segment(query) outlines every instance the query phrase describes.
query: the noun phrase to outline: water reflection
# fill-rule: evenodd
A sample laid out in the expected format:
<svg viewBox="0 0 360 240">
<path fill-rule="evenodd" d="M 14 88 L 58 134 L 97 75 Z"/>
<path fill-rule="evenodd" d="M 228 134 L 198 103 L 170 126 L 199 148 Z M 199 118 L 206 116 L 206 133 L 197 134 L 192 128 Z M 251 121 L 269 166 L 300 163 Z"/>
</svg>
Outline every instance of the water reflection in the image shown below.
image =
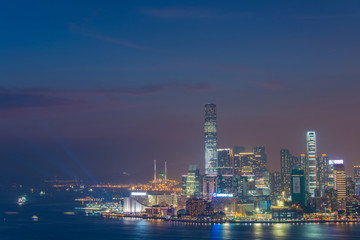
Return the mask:
<svg viewBox="0 0 360 240">
<path fill-rule="evenodd" d="M 289 231 L 291 226 L 290 224 L 286 224 L 276 223 L 277 224 L 272 224 L 271 228 L 271 232 L 274 239 L 282 238 L 290 236 L 289 235 Z"/>
</svg>

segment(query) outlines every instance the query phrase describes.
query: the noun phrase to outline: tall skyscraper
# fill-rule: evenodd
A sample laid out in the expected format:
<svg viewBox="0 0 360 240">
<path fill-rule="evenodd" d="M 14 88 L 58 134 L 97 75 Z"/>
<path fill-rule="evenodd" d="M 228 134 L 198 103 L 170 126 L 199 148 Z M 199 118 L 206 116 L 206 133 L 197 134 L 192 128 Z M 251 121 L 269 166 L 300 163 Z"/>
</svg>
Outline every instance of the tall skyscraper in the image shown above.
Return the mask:
<svg viewBox="0 0 360 240">
<path fill-rule="evenodd" d="M 317 173 L 316 154 L 316 135 L 314 131 L 308 131 L 307 134 L 307 151 L 309 166 L 309 192 L 311 197 L 315 197 L 315 190 L 317 187 Z"/>
<path fill-rule="evenodd" d="M 317 158 L 317 180 L 318 187 L 321 191 L 323 195 L 325 188 L 327 184 L 329 173 L 329 159 L 326 154 L 322 154 L 322 156 Z"/>
<path fill-rule="evenodd" d="M 217 165 L 218 161 L 217 148 L 217 122 L 216 105 L 212 103 L 209 103 L 205 105 L 205 122 L 204 126 L 205 148 L 205 174 L 208 175 L 216 175 L 217 173 Z"/>
<path fill-rule="evenodd" d="M 335 189 L 337 192 L 337 200 L 339 208 L 340 209 L 344 210 L 345 208 L 346 190 L 346 185 L 345 174 L 344 165 L 342 164 L 334 164 L 335 188 Z"/>
</svg>

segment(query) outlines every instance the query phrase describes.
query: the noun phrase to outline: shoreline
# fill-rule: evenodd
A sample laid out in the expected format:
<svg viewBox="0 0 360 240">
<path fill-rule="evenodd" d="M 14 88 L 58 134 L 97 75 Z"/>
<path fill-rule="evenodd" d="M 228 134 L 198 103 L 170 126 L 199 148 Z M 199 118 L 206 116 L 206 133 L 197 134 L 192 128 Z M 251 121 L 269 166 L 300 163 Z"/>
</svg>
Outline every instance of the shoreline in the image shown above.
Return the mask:
<svg viewBox="0 0 360 240">
<path fill-rule="evenodd" d="M 141 219 L 160 220 L 170 222 L 192 223 L 209 224 L 220 224 L 233 223 L 248 224 L 259 223 L 263 224 L 280 223 L 286 224 L 287 223 L 292 223 L 290 224 L 299 223 L 306 223 L 304 224 L 311 223 L 347 223 L 345 224 L 352 223 L 360 223 L 360 220 L 239 220 L 221 219 L 223 220 L 217 219 L 204 220 L 194 219 L 178 219 L 161 217 L 147 216 L 132 215 L 122 214 L 118 214 L 102 213 L 101 216 L 108 218 L 137 218 Z"/>
</svg>

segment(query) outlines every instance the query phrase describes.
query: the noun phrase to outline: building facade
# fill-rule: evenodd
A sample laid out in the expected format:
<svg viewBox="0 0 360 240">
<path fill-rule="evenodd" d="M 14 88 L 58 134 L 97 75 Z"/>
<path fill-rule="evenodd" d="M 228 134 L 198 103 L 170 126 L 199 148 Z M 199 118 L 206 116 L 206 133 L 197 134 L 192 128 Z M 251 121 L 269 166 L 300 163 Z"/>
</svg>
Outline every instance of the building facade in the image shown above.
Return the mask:
<svg viewBox="0 0 360 240">
<path fill-rule="evenodd" d="M 308 131 L 307 134 L 307 155 L 309 164 L 309 178 L 308 176 L 309 182 L 309 192 L 311 197 L 315 197 L 315 190 L 317 187 L 317 167 L 316 160 L 317 156 L 316 149 L 316 135 L 315 131 Z"/>
<path fill-rule="evenodd" d="M 217 173 L 217 165 L 218 161 L 217 150 L 217 120 L 216 105 L 212 103 L 209 103 L 205 105 L 205 119 L 204 130 L 205 152 L 205 174 L 208 175 L 216 175 Z"/>
</svg>

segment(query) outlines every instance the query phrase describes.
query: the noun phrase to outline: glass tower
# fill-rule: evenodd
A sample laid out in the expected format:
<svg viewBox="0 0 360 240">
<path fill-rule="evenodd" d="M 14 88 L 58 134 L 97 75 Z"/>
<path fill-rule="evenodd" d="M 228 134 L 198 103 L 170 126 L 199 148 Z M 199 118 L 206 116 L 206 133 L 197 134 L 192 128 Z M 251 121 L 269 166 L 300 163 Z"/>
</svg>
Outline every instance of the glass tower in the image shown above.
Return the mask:
<svg viewBox="0 0 360 240">
<path fill-rule="evenodd" d="M 308 131 L 307 134 L 307 151 L 308 159 L 309 165 L 308 163 L 309 169 L 309 175 L 308 179 L 309 183 L 309 194 L 310 192 L 311 197 L 315 197 L 315 190 L 317 186 L 317 170 L 316 151 L 316 135 L 314 131 Z"/>
<path fill-rule="evenodd" d="M 212 103 L 209 103 L 205 105 L 205 122 L 204 127 L 205 149 L 205 174 L 208 175 L 216 175 L 217 173 L 218 162 L 217 147 L 217 122 L 216 105 Z"/>
</svg>

